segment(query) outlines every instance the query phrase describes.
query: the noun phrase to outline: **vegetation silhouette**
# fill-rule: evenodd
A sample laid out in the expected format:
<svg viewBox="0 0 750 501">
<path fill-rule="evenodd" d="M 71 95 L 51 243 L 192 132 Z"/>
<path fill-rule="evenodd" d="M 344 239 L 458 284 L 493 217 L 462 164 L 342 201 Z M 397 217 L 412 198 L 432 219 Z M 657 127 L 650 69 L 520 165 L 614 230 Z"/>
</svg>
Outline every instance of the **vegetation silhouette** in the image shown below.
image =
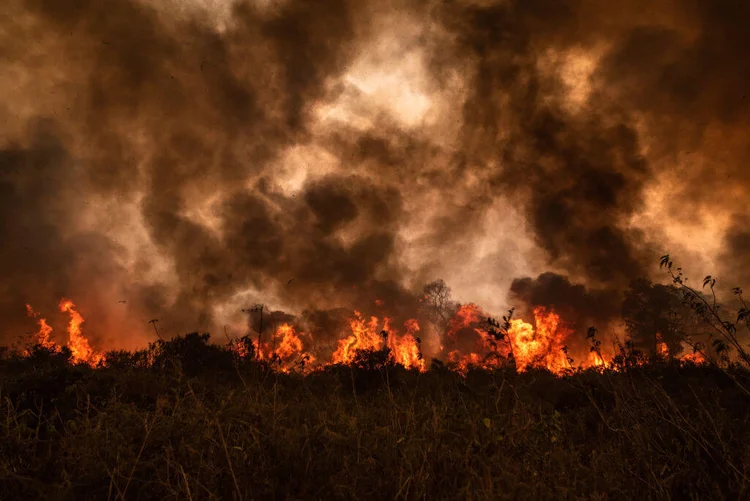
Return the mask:
<svg viewBox="0 0 750 501">
<path fill-rule="evenodd" d="M 425 373 L 396 364 L 388 346 L 388 331 L 382 331 L 383 349 L 357 351 L 351 363 L 332 365 L 316 370 L 280 372 L 274 359 L 258 359 L 254 332 L 221 346 L 205 332 L 158 340 L 142 350 L 109 352 L 97 367 L 74 362 L 69 349 L 38 345 L 1 352 L 0 370 L 0 489 L 8 498 L 85 499 L 256 499 L 260 498 L 415 499 L 491 498 L 495 499 L 620 498 L 738 499 L 748 495 L 750 402 L 748 360 L 745 352 L 748 312 L 740 288 L 731 290 L 737 309 L 719 304 L 714 277 L 706 277 L 703 289 L 693 288 L 666 255 L 662 262 L 674 283 L 670 286 L 635 280 L 624 295 L 622 312 L 629 338 L 616 343 L 616 352 L 608 366 L 554 373 L 536 367 L 519 373 L 510 350 L 507 362 L 489 371 L 471 365 L 461 374 L 447 363 L 433 358 Z M 512 310 L 500 320 L 486 319 L 486 326 L 494 342 L 507 343 Z M 585 337 L 592 352 L 601 354 L 604 335 L 593 326 Z M 704 364 L 675 358 L 682 347 L 704 356 Z M 442 299 L 429 304 L 450 310 L 452 301 L 441 286 Z M 668 356 L 660 356 L 658 342 L 668 346 Z"/>
</svg>

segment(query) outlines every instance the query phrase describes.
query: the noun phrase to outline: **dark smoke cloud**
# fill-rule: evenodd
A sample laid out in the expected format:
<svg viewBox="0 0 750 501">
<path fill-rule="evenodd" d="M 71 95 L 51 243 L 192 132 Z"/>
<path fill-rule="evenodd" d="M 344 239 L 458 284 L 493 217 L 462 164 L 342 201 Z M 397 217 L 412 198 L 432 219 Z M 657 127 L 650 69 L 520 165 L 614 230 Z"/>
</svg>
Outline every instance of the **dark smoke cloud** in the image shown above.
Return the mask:
<svg viewBox="0 0 750 501">
<path fill-rule="evenodd" d="M 10 99 L 0 107 L 0 202 L 3 286 L 0 307 L 11 329 L 24 325 L 23 303 L 50 311 L 63 295 L 76 300 L 99 338 L 114 340 L 123 328 L 150 336 L 145 322 L 158 316 L 166 333 L 217 328 L 249 303 L 271 301 L 295 310 L 318 336 L 324 327 L 341 324 L 334 308 L 346 307 L 405 320 L 420 310 L 413 277 L 436 277 L 446 268 L 463 266 L 461 252 L 487 240 L 484 216 L 502 201 L 517 206 L 538 249 L 529 261 L 543 261 L 553 272 L 512 282 L 510 299 L 527 307 L 542 304 L 558 307 L 573 323 L 605 322 L 618 314 L 617 299 L 633 278 L 652 275 L 665 237 L 659 229 L 633 223 L 648 207 L 650 191 L 669 192 L 661 209 L 667 220 L 709 219 L 732 204 L 732 214 L 747 208 L 747 135 L 749 63 L 748 6 L 738 2 L 640 1 L 616 6 L 583 0 L 376 2 L 285 0 L 265 9 L 250 1 L 234 2 L 221 28 L 205 10 L 188 8 L 178 14 L 135 0 L 11 0 L 7 7 L 12 24 L 0 39 L 0 57 L 26 84 L 21 90 L 2 80 Z M 396 13 L 422 27 L 412 44 L 425 53 L 427 89 L 435 94 L 448 111 L 434 126 L 416 127 L 368 107 L 367 98 L 348 90 L 342 78 L 382 31 L 399 29 L 387 16 Z M 586 88 L 584 101 L 573 105 L 565 58 L 578 53 L 595 54 L 592 73 L 573 82 Z M 323 123 L 317 116 L 323 104 L 346 98 L 371 125 Z M 325 165 L 290 165 L 287 153 L 297 147 L 330 156 Z M 726 252 L 745 260 L 743 220 L 727 233 Z M 421 263 L 405 263 L 405 243 L 418 226 Z M 303 173 L 290 189 L 287 170 Z"/>
<path fill-rule="evenodd" d="M 746 215 L 738 215 L 733 219 L 733 223 L 728 229 L 725 236 L 724 252 L 721 256 L 721 260 L 724 266 L 720 277 L 721 281 L 725 287 L 739 287 L 750 292 L 750 218 Z"/>
<path fill-rule="evenodd" d="M 583 285 L 571 283 L 567 277 L 551 272 L 546 272 L 535 278 L 528 277 L 515 279 L 510 288 L 511 293 L 510 300 L 521 307 L 520 315 L 528 318 L 533 312 L 528 309 L 537 306 L 544 306 L 553 308 L 559 314 L 569 327 L 574 329 L 578 334 L 585 334 L 590 326 L 599 329 L 605 328 L 611 320 L 620 313 L 622 298 L 615 289 L 598 290 L 594 289 L 589 289 Z"/>
<path fill-rule="evenodd" d="M 726 200 L 717 200 L 717 191 L 726 192 L 747 175 L 742 163 L 748 148 L 728 153 L 729 161 L 718 169 L 727 177 L 718 180 L 702 165 L 693 165 L 693 171 L 676 173 L 681 179 L 669 175 L 678 149 L 706 149 L 705 132 L 708 127 L 724 127 L 748 116 L 744 95 L 748 79 L 746 54 L 750 40 L 739 19 L 748 19 L 748 8 L 732 1 L 697 5 L 687 2 L 663 3 L 648 12 L 618 6 L 617 18 L 605 19 L 606 12 L 588 2 L 501 2 L 488 6 L 453 4 L 447 23 L 458 38 L 457 53 L 475 60 L 476 80 L 465 106 L 465 158 L 483 158 L 489 166 L 494 159 L 501 167 L 490 174 L 490 187 L 510 194 L 524 206 L 536 239 L 552 266 L 595 287 L 588 292 L 557 275 L 547 274 L 514 282 L 510 291 L 527 306 L 558 305 L 572 318 L 589 316 L 601 320 L 617 314 L 618 295 L 634 278 L 651 276 L 657 257 L 658 231 L 648 237 L 630 221 L 645 208 L 645 190 L 662 181 L 671 192 L 665 208 L 688 218 L 692 206 L 726 206 Z M 540 56 L 550 49 L 563 52 L 583 48 L 596 49 L 603 46 L 607 49 L 592 77 L 593 87 L 584 110 L 571 114 L 561 73 L 540 72 Z M 647 148 L 657 154 L 651 160 L 645 156 Z M 662 156 L 665 150 L 672 152 L 672 159 Z"/>
<path fill-rule="evenodd" d="M 453 14 L 460 43 L 458 50 L 476 58 L 477 74 L 473 91 L 465 105 L 467 155 L 500 161 L 503 166 L 491 175 L 491 186 L 514 196 L 524 205 L 537 242 L 546 252 L 552 264 L 580 277 L 587 277 L 597 282 L 621 285 L 633 277 L 647 273 L 641 234 L 626 227 L 627 219 L 642 207 L 642 189 L 651 176 L 650 168 L 641 154 L 637 133 L 621 111 L 596 100 L 583 116 L 572 116 L 564 107 L 564 86 L 558 75 L 545 75 L 539 68 L 538 54 L 555 44 L 563 50 L 577 43 L 593 43 L 574 36 L 583 6 L 576 2 L 561 3 L 538 1 L 497 5 L 489 8 L 468 7 Z"/>
</svg>

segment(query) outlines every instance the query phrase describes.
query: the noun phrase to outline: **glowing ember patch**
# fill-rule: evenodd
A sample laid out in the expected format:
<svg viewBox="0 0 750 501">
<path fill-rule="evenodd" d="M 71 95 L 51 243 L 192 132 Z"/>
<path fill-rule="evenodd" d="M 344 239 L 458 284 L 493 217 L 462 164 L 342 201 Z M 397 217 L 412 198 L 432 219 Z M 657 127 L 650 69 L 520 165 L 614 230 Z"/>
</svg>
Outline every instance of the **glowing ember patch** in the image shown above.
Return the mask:
<svg viewBox="0 0 750 501">
<path fill-rule="evenodd" d="M 695 353 L 690 353 L 683 355 L 680 359 L 681 362 L 691 362 L 699 365 L 708 363 L 706 359 L 702 354 L 698 352 L 693 352 Z"/>
<path fill-rule="evenodd" d="M 60 303 L 59 307 L 61 312 L 67 312 L 70 317 L 67 331 L 69 336 L 68 346 L 71 350 L 74 362 L 82 362 L 94 366 L 103 359 L 102 355 L 94 351 L 81 331 L 81 326 L 85 321 L 81 314 L 75 310 L 75 304 L 69 300 L 63 299 Z"/>
<path fill-rule="evenodd" d="M 667 345 L 663 340 L 662 334 L 658 333 L 656 335 L 656 352 L 658 356 L 665 358 L 669 356 L 669 349 Z"/>
</svg>

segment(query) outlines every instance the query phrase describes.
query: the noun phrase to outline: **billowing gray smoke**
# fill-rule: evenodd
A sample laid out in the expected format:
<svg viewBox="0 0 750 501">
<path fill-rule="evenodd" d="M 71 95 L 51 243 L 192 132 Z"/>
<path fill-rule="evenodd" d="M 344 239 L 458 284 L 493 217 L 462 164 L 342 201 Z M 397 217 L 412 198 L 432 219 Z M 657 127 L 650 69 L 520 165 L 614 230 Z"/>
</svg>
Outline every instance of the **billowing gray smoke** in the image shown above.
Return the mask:
<svg viewBox="0 0 750 501">
<path fill-rule="evenodd" d="M 151 335 L 145 322 L 158 316 L 167 334 L 219 327 L 242 316 L 241 309 L 261 300 L 324 322 L 329 308 L 372 308 L 376 299 L 398 319 L 420 308 L 416 292 L 430 279 L 462 273 L 476 248 L 502 244 L 482 266 L 471 275 L 479 281 L 511 280 L 521 272 L 506 263 L 524 261 L 525 273 L 552 272 L 513 282 L 510 298 L 525 305 L 554 305 L 581 322 L 606 322 L 618 313 L 622 290 L 636 277 L 651 276 L 660 251 L 681 250 L 701 264 L 699 237 L 678 238 L 664 227 L 697 228 L 701 238 L 727 238 L 713 248 L 744 261 L 716 271 L 732 274 L 747 267 L 748 132 L 750 64 L 749 6 L 739 2 L 631 2 L 628 6 L 581 0 L 347 1 L 300 0 L 150 3 L 138 0 L 7 0 L 0 9 L 9 26 L 0 33 L 0 62 L 8 69 L 0 80 L 0 222 L 2 282 L 0 308 L 9 336 L 34 328 L 24 316 L 26 302 L 43 312 L 54 311 L 61 296 L 77 301 L 94 338 L 123 347 L 141 343 Z M 366 69 L 398 67 L 423 90 L 404 99 L 397 83 L 385 103 L 377 101 L 377 76 Z M 506 227 L 488 227 L 486 214 L 513 206 L 526 230 L 509 236 Z M 531 239 L 529 252 L 509 245 Z M 734 226 L 719 227 L 736 214 Z"/>
</svg>

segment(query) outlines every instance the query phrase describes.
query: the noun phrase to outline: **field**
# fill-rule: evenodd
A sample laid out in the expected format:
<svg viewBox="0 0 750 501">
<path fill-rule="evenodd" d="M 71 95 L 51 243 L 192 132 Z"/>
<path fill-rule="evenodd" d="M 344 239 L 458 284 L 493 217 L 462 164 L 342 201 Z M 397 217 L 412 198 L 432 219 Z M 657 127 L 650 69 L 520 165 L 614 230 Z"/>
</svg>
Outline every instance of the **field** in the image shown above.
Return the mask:
<svg viewBox="0 0 750 501">
<path fill-rule="evenodd" d="M 750 459 L 750 407 L 745 389 L 750 375 L 742 369 L 669 362 L 632 366 L 625 363 L 614 370 L 591 369 L 559 377 L 542 370 L 471 370 L 461 375 L 436 362 L 425 372 L 409 371 L 369 353 L 350 366 L 338 365 L 304 375 L 280 373 L 249 357 L 241 359 L 232 350 L 208 343 L 207 336 L 192 335 L 158 343 L 141 352 L 111 354 L 105 367 L 71 364 L 67 348 L 56 352 L 39 346 L 23 357 L 6 352 L 0 364 L 0 491 L 3 499 L 603 499 L 738 499 L 747 496 Z"/>
</svg>

